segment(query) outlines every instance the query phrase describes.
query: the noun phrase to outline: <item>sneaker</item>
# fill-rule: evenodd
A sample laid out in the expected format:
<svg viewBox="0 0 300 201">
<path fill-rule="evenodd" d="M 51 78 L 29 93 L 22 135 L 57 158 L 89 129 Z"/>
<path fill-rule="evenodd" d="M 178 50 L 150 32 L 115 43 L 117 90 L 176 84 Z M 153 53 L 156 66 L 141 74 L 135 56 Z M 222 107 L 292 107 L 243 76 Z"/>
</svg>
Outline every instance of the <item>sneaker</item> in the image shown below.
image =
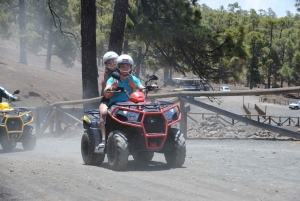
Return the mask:
<svg viewBox="0 0 300 201">
<path fill-rule="evenodd" d="M 101 148 L 105 147 L 105 139 L 102 139 L 102 141 L 99 145 L 99 148 Z"/>
</svg>

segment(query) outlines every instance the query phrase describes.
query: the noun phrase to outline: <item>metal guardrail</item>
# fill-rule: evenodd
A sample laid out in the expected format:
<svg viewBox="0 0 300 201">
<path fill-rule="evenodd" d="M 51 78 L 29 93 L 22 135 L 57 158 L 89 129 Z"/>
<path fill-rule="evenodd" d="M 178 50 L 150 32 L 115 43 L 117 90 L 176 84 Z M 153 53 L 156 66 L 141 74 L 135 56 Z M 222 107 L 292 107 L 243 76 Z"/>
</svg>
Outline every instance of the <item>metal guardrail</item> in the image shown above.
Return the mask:
<svg viewBox="0 0 300 201">
<path fill-rule="evenodd" d="M 239 115 L 220 109 L 204 103 L 190 99 L 185 98 L 181 98 L 181 101 L 184 101 L 189 103 L 206 109 L 214 112 L 228 117 L 250 125 L 268 130 L 277 133 L 281 133 L 279 134 L 295 138 L 300 139 L 300 133 L 299 133 L 274 126 L 250 119 L 246 117 L 243 117 Z"/>
<path fill-rule="evenodd" d="M 275 94 L 298 93 L 300 92 L 300 87 L 288 87 L 290 88 L 271 89 L 249 90 L 239 90 L 226 92 L 218 91 L 186 91 L 163 93 L 159 94 L 157 93 L 153 94 L 149 94 L 147 98 L 152 100 L 160 98 L 166 98 L 171 99 L 175 102 L 179 101 L 180 107 L 182 110 L 182 118 L 180 124 L 180 128 L 185 135 L 187 131 L 187 117 L 192 118 L 188 113 L 188 108 L 186 108 L 186 103 L 194 104 L 195 105 L 209 110 L 236 120 L 242 122 L 258 127 L 278 133 L 296 138 L 300 138 L 300 134 L 270 125 L 231 113 L 195 100 L 186 98 L 187 97 L 210 96 L 247 96 L 254 95 Z M 36 122 L 36 127 L 37 131 L 41 134 L 45 131 L 49 125 L 52 131 L 55 124 L 55 132 L 58 136 L 61 132 L 61 123 L 67 124 L 82 123 L 81 119 L 83 115 L 83 109 L 68 108 L 62 107 L 68 105 L 75 105 L 89 103 L 99 102 L 101 100 L 101 96 L 96 98 L 82 100 L 68 101 L 58 102 L 46 107 L 33 108 L 31 109 L 35 115 Z M 273 121 L 274 119 L 269 118 L 269 121 Z M 292 121 L 291 119 L 288 121 Z"/>
<path fill-rule="evenodd" d="M 258 115 L 251 115 L 245 114 L 247 115 L 240 115 L 240 116 L 249 118 L 262 123 L 279 126 L 300 126 L 300 117 L 286 117 L 278 116 Z M 235 119 L 231 119 L 231 121 L 228 121 L 224 116 L 217 113 L 198 113 L 188 112 L 188 116 L 193 122 L 198 123 L 198 120 L 193 117 L 193 115 L 198 116 L 200 115 L 202 120 L 204 120 L 206 116 L 207 117 L 215 117 L 222 120 L 224 122 L 231 125 L 236 125 L 241 122 Z"/>
</svg>

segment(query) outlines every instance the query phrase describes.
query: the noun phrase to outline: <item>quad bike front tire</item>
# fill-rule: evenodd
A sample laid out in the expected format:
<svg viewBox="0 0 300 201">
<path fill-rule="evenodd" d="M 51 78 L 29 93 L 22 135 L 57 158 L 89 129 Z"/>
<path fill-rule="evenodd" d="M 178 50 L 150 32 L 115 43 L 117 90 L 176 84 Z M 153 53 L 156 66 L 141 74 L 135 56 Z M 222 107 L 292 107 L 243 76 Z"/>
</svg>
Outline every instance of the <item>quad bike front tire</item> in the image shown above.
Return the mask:
<svg viewBox="0 0 300 201">
<path fill-rule="evenodd" d="M 117 130 L 111 132 L 108 137 L 107 146 L 107 153 L 109 168 L 116 171 L 124 169 L 127 166 L 129 154 L 128 142 L 125 136 L 122 131 Z"/>
<path fill-rule="evenodd" d="M 6 134 L 4 135 L 2 135 L 1 140 L 1 145 L 3 149 L 5 152 L 9 152 L 16 148 L 17 143 L 14 141 L 12 141 L 8 140 Z"/>
<path fill-rule="evenodd" d="M 25 126 L 24 129 L 22 137 L 22 143 L 23 149 L 27 151 L 32 150 L 35 148 L 36 144 L 36 138 L 35 129 L 31 126 Z"/>
<path fill-rule="evenodd" d="M 166 151 L 164 154 L 166 160 L 168 165 L 175 168 L 177 167 L 181 167 L 184 164 L 186 155 L 186 145 L 184 137 L 180 130 L 176 128 L 170 128 L 169 130 L 169 134 L 168 134 L 171 138 L 169 143 L 171 143 L 171 149 Z"/>
<path fill-rule="evenodd" d="M 82 136 L 81 143 L 81 150 L 82 158 L 85 164 L 88 165 L 100 165 L 103 163 L 105 156 L 105 154 L 99 154 L 94 152 L 95 146 L 93 135 L 91 133 L 89 129 L 85 130 Z"/>
<path fill-rule="evenodd" d="M 133 153 L 132 154 L 134 160 L 140 162 L 149 162 L 153 159 L 154 155 L 154 152 L 150 152 L 142 151 L 141 152 L 137 152 Z"/>
</svg>

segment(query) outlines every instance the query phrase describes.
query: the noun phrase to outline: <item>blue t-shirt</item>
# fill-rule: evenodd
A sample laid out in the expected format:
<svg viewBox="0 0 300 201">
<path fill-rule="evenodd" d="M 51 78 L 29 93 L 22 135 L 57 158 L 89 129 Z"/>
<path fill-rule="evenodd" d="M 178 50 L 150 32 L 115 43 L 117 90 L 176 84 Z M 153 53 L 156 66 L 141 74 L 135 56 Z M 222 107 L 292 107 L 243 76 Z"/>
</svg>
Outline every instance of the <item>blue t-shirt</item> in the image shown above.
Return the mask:
<svg viewBox="0 0 300 201">
<path fill-rule="evenodd" d="M 118 87 L 124 87 L 124 88 L 129 96 L 131 95 L 132 91 L 131 87 L 128 85 L 129 81 L 129 76 L 131 80 L 132 78 L 135 84 L 137 88 L 138 87 L 142 85 L 139 79 L 132 75 L 128 75 L 126 79 L 123 80 L 121 77 L 122 83 L 119 80 L 118 83 Z M 109 103 L 109 104 L 119 102 L 125 102 L 129 100 L 129 99 L 125 92 L 120 92 L 122 93 L 114 93 L 114 95 L 110 98 Z M 113 85 L 114 79 L 115 78 L 111 77 L 107 80 L 106 85 Z"/>
</svg>

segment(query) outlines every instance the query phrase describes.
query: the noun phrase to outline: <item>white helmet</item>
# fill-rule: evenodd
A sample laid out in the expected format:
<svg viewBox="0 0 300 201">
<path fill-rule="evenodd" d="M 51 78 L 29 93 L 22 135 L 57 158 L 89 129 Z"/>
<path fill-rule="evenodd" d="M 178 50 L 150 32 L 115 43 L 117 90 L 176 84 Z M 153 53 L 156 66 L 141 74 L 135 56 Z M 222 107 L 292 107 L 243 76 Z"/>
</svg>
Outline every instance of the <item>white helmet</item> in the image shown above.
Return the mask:
<svg viewBox="0 0 300 201">
<path fill-rule="evenodd" d="M 117 64 L 119 65 L 120 64 L 130 64 L 132 66 L 134 63 L 132 57 L 126 54 L 122 54 L 124 55 L 120 55 L 117 60 Z"/>
<path fill-rule="evenodd" d="M 130 73 L 132 67 L 134 63 L 132 57 L 126 54 L 122 54 L 124 55 L 120 55 L 117 60 L 117 63 L 119 71 L 124 74 L 125 73 Z M 130 70 L 125 71 L 121 71 L 119 68 L 119 64 L 129 64 L 131 68 L 130 69 Z"/>
<path fill-rule="evenodd" d="M 112 51 L 108 51 L 110 52 L 105 53 L 103 57 L 103 62 L 105 66 L 106 64 L 106 62 L 110 60 L 116 60 L 118 58 L 118 54 Z M 107 66 L 105 67 L 111 70 L 115 70 L 116 66 L 112 67 L 107 67 Z"/>
</svg>

